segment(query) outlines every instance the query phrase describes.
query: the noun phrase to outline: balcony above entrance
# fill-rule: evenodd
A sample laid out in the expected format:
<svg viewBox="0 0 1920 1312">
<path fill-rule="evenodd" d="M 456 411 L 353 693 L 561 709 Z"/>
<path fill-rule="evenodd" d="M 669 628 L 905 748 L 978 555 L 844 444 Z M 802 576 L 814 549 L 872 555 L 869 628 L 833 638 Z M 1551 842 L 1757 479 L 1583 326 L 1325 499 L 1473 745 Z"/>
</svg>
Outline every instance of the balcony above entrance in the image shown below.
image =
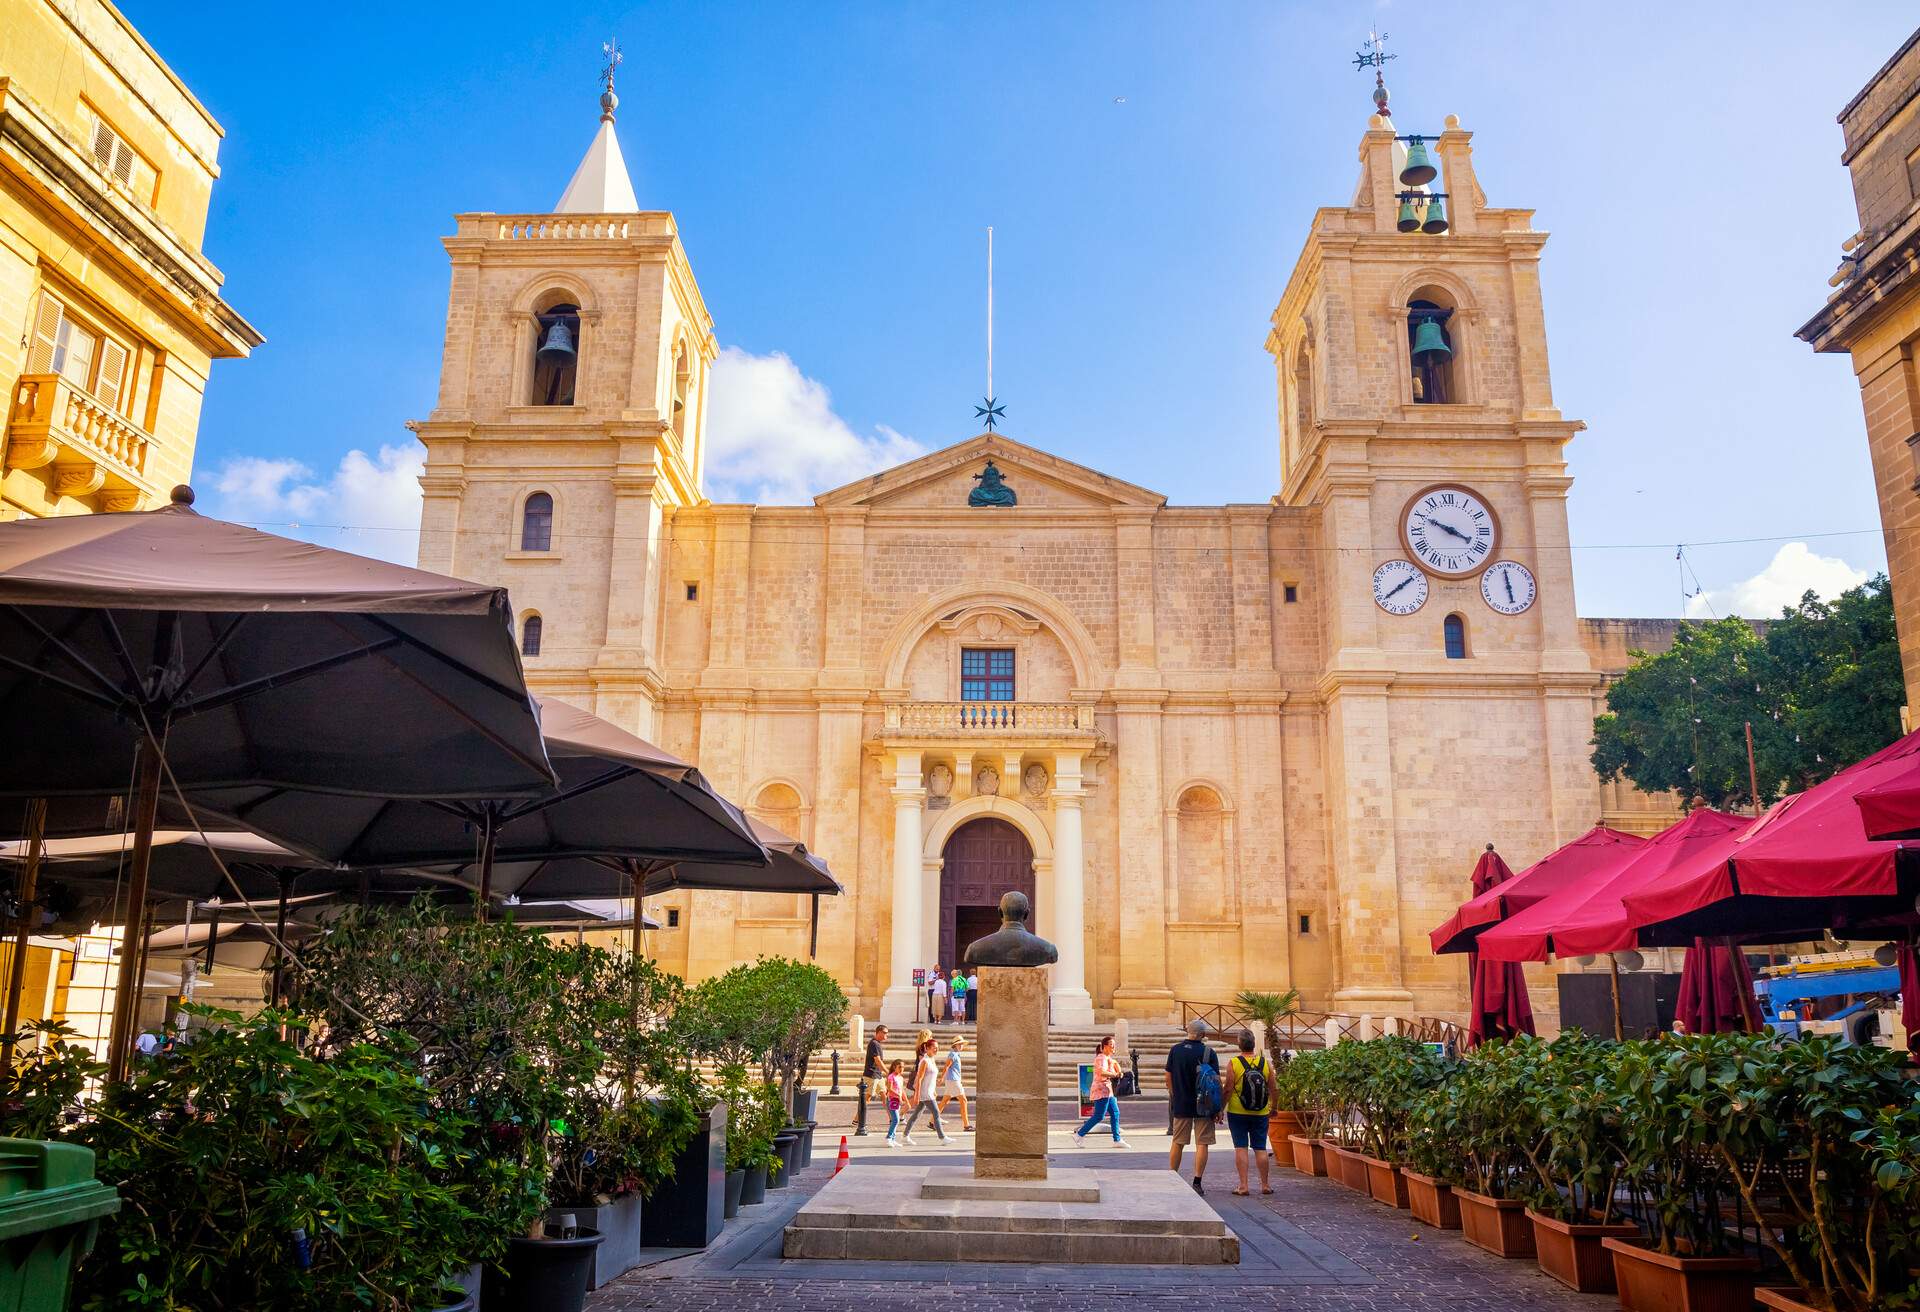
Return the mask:
<svg viewBox="0 0 1920 1312">
<path fill-rule="evenodd" d="M 948 702 L 899 702 L 886 706 L 883 736 L 888 740 L 916 738 L 953 739 L 1057 739 L 1090 742 L 1098 738 L 1092 704 L 968 700 Z"/>
</svg>

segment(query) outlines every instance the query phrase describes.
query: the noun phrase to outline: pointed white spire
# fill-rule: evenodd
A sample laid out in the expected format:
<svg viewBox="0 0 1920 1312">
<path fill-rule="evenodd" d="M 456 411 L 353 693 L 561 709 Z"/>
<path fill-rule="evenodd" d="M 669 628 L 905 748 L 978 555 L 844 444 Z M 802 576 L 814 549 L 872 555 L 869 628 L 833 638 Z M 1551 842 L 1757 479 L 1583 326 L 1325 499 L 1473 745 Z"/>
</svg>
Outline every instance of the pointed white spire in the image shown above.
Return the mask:
<svg viewBox="0 0 1920 1312">
<path fill-rule="evenodd" d="M 590 146 L 555 208 L 554 213 L 638 213 L 640 208 L 614 127 L 615 111 L 619 103 L 613 89 L 615 76 L 621 57 L 617 42 L 611 41 L 602 47 L 608 58 L 601 75 L 604 88 L 600 101 L 602 111 L 600 125 Z"/>
</svg>

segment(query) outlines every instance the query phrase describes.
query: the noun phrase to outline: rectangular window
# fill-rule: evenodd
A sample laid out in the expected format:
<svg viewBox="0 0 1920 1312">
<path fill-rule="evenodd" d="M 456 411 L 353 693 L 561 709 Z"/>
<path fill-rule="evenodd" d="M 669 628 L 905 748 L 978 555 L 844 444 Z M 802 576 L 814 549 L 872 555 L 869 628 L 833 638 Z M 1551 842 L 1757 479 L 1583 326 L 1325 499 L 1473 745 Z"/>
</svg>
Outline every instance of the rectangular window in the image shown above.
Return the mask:
<svg viewBox="0 0 1920 1312">
<path fill-rule="evenodd" d="M 685 585 L 685 600 L 690 601 L 698 601 L 698 584 L 695 582 L 687 582 Z"/>
<path fill-rule="evenodd" d="M 1311 918 L 1310 913 L 1300 913 L 1298 917 L 1298 932 L 1302 934 L 1308 934 L 1312 932 L 1311 927 Z"/>
<path fill-rule="evenodd" d="M 678 908 L 668 908 L 666 912 L 666 928 L 670 929 L 679 927 L 680 919 L 680 912 Z"/>
<path fill-rule="evenodd" d="M 81 116 L 93 159 L 110 181 L 142 204 L 151 205 L 155 199 L 157 175 L 155 170 L 97 110 L 83 102 L 81 106 Z"/>
<path fill-rule="evenodd" d="M 1015 700 L 1016 691 L 1015 672 L 1015 652 L 1011 649 L 962 649 L 961 700 L 966 701 L 1010 702 Z"/>
<path fill-rule="evenodd" d="M 1289 583 L 1284 585 L 1284 602 L 1287 604 L 1293 604 L 1298 602 L 1298 589 L 1297 585 Z"/>
<path fill-rule="evenodd" d="M 29 374 L 59 374 L 70 383 L 93 394 L 111 408 L 119 410 L 126 398 L 129 349 L 74 320 L 64 302 L 50 292 L 43 291 L 34 317 L 25 372 Z"/>
</svg>

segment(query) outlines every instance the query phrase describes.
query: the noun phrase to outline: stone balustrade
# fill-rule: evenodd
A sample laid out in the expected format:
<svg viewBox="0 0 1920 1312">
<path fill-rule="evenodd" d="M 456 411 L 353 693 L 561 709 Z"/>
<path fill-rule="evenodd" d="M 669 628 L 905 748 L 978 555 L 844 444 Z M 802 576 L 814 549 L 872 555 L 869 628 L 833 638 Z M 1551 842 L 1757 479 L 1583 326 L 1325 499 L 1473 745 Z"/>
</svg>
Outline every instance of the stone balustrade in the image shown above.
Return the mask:
<svg viewBox="0 0 1920 1312">
<path fill-rule="evenodd" d="M 1094 709 L 1091 705 L 1072 703 L 959 701 L 951 702 L 901 702 L 886 707 L 885 730 L 890 734 L 915 734 L 996 737 L 1021 736 L 1090 735 L 1095 732 Z"/>
<path fill-rule="evenodd" d="M 671 231 L 669 217 L 663 214 L 547 215 L 479 215 L 486 225 L 481 231 L 499 240 L 530 241 L 546 240 L 617 241 L 646 236 L 663 236 Z"/>
<path fill-rule="evenodd" d="M 144 490 L 150 435 L 88 392 L 58 374 L 22 375 L 14 388 L 7 418 L 6 467 L 32 469 L 52 464 L 55 472 L 55 491 L 62 496 L 87 496 L 106 487 L 109 509 L 131 509 Z"/>
</svg>

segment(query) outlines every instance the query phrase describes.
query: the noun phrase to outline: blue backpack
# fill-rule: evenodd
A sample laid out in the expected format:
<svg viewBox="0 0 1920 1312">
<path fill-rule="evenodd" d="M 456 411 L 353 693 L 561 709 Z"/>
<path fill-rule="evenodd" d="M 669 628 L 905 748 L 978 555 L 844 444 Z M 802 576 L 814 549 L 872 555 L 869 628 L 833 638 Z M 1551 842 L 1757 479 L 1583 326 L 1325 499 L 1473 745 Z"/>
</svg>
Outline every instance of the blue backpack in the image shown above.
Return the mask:
<svg viewBox="0 0 1920 1312">
<path fill-rule="evenodd" d="M 1194 1084 L 1195 1092 L 1195 1109 L 1197 1117 L 1210 1119 L 1220 1113 L 1225 1101 L 1220 1075 L 1217 1065 L 1203 1057 L 1196 1068 Z"/>
</svg>

